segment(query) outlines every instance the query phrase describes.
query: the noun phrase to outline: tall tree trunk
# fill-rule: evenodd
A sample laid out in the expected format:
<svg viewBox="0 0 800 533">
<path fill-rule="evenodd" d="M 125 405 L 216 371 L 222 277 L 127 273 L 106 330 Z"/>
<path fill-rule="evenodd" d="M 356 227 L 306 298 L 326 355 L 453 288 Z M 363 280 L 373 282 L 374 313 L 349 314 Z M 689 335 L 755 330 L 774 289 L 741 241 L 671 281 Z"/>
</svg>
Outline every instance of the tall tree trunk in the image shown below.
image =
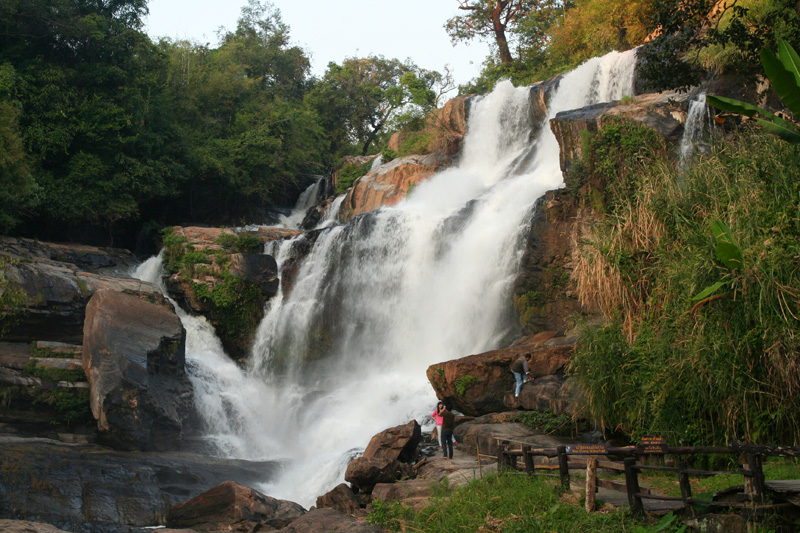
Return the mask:
<svg viewBox="0 0 800 533">
<path fill-rule="evenodd" d="M 492 26 L 496 41 L 499 49 L 500 59 L 502 63 L 508 65 L 512 63 L 513 61 L 505 34 L 505 26 L 501 20 L 501 15 L 508 3 L 507 1 L 501 1 L 496 3 L 491 15 Z"/>
</svg>

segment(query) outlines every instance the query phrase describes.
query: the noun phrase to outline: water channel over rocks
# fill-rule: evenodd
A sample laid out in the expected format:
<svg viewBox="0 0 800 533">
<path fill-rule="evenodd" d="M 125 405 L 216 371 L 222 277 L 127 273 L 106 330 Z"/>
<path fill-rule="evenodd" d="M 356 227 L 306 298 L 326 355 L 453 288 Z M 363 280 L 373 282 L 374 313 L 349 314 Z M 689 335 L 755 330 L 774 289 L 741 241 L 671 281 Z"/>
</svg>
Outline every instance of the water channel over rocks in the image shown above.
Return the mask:
<svg viewBox="0 0 800 533">
<path fill-rule="evenodd" d="M 187 366 L 195 388 L 196 402 L 206 425 L 206 439 L 221 456 L 254 460 L 284 460 L 282 472 L 256 488 L 276 498 L 293 500 L 308 508 L 321 495 L 342 481 L 345 467 L 378 431 L 415 419 L 426 424 L 436 399 L 424 373 L 429 365 L 500 347 L 515 332 L 510 293 L 523 251 L 524 240 L 537 199 L 562 185 L 558 145 L 547 124 L 529 124 L 529 90 L 502 81 L 491 94 L 470 101 L 468 132 L 459 161 L 416 187 L 404 202 L 356 218 L 344 225 L 334 223 L 333 216 L 324 217 L 322 230 L 299 268 L 290 294 L 278 294 L 270 300 L 247 363 L 243 369 L 226 357 L 212 329 L 205 321 L 178 311 L 187 330 Z M 635 52 L 612 53 L 585 63 L 563 77 L 549 98 L 547 122 L 558 112 L 632 95 Z M 151 258 L 138 269 L 137 278 L 160 281 L 160 258 Z M 296 240 L 272 243 L 267 250 L 282 265 Z M 288 216 L 289 224 L 302 220 L 302 214 Z"/>
</svg>

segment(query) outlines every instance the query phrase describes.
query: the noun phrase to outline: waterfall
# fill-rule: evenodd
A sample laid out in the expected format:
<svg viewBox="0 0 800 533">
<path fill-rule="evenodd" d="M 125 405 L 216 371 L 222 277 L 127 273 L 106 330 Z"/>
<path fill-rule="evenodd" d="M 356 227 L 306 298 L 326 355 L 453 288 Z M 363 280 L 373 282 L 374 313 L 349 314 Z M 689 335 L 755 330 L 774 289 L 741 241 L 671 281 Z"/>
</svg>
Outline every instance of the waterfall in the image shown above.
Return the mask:
<svg viewBox="0 0 800 533">
<path fill-rule="evenodd" d="M 698 97 L 690 102 L 680 146 L 680 166 L 684 169 L 695 153 L 700 152 L 705 152 L 707 148 L 707 144 L 703 140 L 704 129 L 707 124 L 711 124 L 711 120 L 710 111 L 706 103 L 705 93 L 700 93 Z"/>
<path fill-rule="evenodd" d="M 309 209 L 317 204 L 319 200 L 320 189 L 324 186 L 324 178 L 319 178 L 302 192 L 297 201 L 295 206 L 292 211 L 288 216 L 280 216 L 280 225 L 287 228 L 295 229 L 299 228 Z"/>
<path fill-rule="evenodd" d="M 203 336 L 203 324 L 186 326 L 189 316 L 180 315 L 187 329 L 187 359 L 202 415 L 221 454 L 246 459 L 283 459 L 285 465 L 279 476 L 256 487 L 269 495 L 311 506 L 319 496 L 343 480 L 344 469 L 378 431 L 416 419 L 425 425 L 437 400 L 425 374 L 428 365 L 500 347 L 514 331 L 509 295 L 524 249 L 524 240 L 535 203 L 546 191 L 562 187 L 558 145 L 547 124 L 529 125 L 529 90 L 502 81 L 491 94 L 475 100 L 470 109 L 468 129 L 459 163 L 418 185 L 405 202 L 358 217 L 345 225 L 330 225 L 321 231 L 293 277 L 289 294 L 278 293 L 267 305 L 246 370 L 227 362 L 214 338 Z M 563 111 L 633 94 L 634 51 L 593 59 L 563 77 L 551 97 L 546 121 Z M 269 251 L 282 266 L 301 237 L 272 244 Z M 538 126 L 539 134 L 531 141 L 532 126 Z"/>
</svg>

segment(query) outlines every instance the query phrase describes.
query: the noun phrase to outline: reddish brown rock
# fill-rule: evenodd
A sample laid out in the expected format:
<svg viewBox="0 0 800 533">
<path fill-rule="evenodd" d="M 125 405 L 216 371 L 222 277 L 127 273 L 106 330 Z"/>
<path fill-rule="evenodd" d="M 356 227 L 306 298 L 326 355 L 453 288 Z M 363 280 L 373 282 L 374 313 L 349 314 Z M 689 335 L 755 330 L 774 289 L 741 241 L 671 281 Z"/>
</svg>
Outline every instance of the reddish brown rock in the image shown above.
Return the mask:
<svg viewBox="0 0 800 533">
<path fill-rule="evenodd" d="M 455 409 L 467 415 L 475 416 L 507 410 L 504 399 L 505 394 L 514 390 L 515 380 L 509 368 L 516 358 L 530 352 L 533 357 L 529 365 L 534 376 L 542 376 L 554 374 L 563 370 L 570 358 L 574 348 L 572 343 L 574 339 L 563 337 L 546 338 L 550 334 L 541 334 L 524 338 L 507 348 L 491 351 L 433 365 L 428 368 L 427 376 L 440 400 L 451 402 Z"/>
<path fill-rule="evenodd" d="M 28 521 L 0 519 L 0 531 L 7 533 L 54 533 L 66 531 L 44 523 Z"/>
<path fill-rule="evenodd" d="M 370 493 L 376 483 L 391 483 L 400 479 L 413 477 L 414 473 L 411 465 L 400 461 L 383 458 L 367 457 L 360 457 L 350 462 L 345 473 L 345 480 L 351 483 L 362 492 Z"/>
<path fill-rule="evenodd" d="M 414 460 L 416 453 L 416 449 L 421 440 L 421 426 L 414 420 L 412 420 L 404 425 L 400 425 L 386 430 L 373 436 L 363 454 L 363 457 L 396 460 L 403 462 L 410 462 Z"/>
<path fill-rule="evenodd" d="M 371 525 L 364 521 L 332 509 L 313 509 L 294 521 L 286 527 L 277 531 L 281 533 L 318 533 L 322 532 L 359 533 L 381 533 L 382 529 Z"/>
<path fill-rule="evenodd" d="M 283 528 L 304 514 L 305 510 L 298 504 L 285 500 L 277 500 L 243 485 L 231 481 L 227 481 L 208 490 L 184 503 L 173 506 L 168 512 L 166 525 L 171 528 L 190 528 L 197 531 L 253 531 L 257 525 L 262 532 Z"/>
<path fill-rule="evenodd" d="M 355 494 L 346 483 L 341 483 L 325 494 L 318 497 L 316 501 L 316 507 L 321 508 L 330 508 L 349 515 L 355 516 L 361 513 L 361 508 L 358 500 Z"/>
<path fill-rule="evenodd" d="M 98 290 L 87 305 L 82 360 L 83 367 L 91 387 L 90 405 L 99 430 L 108 443 L 124 449 L 157 450 L 174 449 L 180 445 L 183 423 L 188 418 L 192 404 L 192 387 L 185 372 L 185 331 L 171 306 L 155 304 L 133 295 L 109 290 Z"/>
<path fill-rule="evenodd" d="M 375 170 L 357 179 L 349 190 L 341 206 L 340 219 L 346 221 L 355 216 L 375 210 L 383 206 L 390 206 L 396 204 L 405 198 L 410 188 L 431 177 L 435 172 L 446 167 L 451 160 L 447 157 L 433 154 L 425 156 L 413 155 L 396 159 L 382 165 Z"/>
</svg>

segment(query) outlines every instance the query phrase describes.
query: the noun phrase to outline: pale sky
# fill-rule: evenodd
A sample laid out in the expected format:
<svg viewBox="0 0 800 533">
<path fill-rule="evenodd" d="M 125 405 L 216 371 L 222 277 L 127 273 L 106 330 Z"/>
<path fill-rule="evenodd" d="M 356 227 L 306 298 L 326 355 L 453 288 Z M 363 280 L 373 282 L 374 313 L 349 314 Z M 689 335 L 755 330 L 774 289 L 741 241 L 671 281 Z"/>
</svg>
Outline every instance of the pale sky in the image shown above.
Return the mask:
<svg viewBox="0 0 800 533">
<path fill-rule="evenodd" d="M 441 72 L 445 64 L 449 65 L 457 84 L 463 84 L 478 76 L 482 63 L 490 51 L 488 45 L 479 41 L 453 46 L 443 27 L 447 19 L 458 13 L 456 0 L 272 0 L 273 5 L 279 9 L 283 20 L 289 26 L 292 43 L 305 49 L 311 59 L 313 73 L 322 76 L 329 61 L 340 63 L 347 57 L 376 55 L 403 60 L 410 58 L 420 67 Z M 147 33 L 153 38 L 188 39 L 217 46 L 216 30 L 221 26 L 231 30 L 235 29 L 241 8 L 248 0 L 149 0 L 150 15 L 145 19 Z"/>
</svg>

